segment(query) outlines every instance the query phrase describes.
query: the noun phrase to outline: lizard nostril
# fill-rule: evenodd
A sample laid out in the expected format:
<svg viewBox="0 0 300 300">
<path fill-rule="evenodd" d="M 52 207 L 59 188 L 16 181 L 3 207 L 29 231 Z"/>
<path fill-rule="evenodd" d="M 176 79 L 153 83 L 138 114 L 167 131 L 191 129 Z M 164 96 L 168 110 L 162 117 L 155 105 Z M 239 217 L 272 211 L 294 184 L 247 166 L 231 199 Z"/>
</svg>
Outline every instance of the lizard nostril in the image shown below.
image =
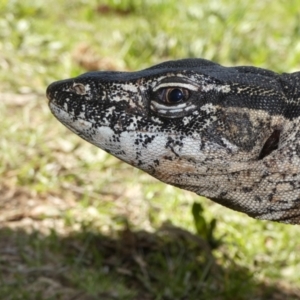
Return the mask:
<svg viewBox="0 0 300 300">
<path fill-rule="evenodd" d="M 84 85 L 80 83 L 74 83 L 72 87 L 70 87 L 70 90 L 75 92 L 76 94 L 80 95 L 84 95 L 86 94 L 86 90 L 85 85 Z"/>
</svg>

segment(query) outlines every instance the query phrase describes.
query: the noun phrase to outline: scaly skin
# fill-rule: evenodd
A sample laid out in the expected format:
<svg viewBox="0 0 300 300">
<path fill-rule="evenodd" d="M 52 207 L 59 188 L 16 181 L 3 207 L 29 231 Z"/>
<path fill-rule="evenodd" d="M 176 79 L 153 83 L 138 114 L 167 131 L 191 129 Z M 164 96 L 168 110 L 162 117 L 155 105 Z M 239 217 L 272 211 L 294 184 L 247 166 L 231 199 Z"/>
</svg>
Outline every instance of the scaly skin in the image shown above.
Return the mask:
<svg viewBox="0 0 300 300">
<path fill-rule="evenodd" d="M 80 137 L 135 167 L 141 169 L 164 182 L 205 196 L 223 205 L 258 219 L 264 219 L 294 224 L 300 223 L 300 104 L 300 73 L 284 74 L 280 75 L 271 71 L 252 67 L 224 67 L 204 59 L 187 59 L 163 63 L 138 72 L 90 72 L 75 78 L 52 83 L 47 90 L 50 109 L 57 119 Z"/>
</svg>

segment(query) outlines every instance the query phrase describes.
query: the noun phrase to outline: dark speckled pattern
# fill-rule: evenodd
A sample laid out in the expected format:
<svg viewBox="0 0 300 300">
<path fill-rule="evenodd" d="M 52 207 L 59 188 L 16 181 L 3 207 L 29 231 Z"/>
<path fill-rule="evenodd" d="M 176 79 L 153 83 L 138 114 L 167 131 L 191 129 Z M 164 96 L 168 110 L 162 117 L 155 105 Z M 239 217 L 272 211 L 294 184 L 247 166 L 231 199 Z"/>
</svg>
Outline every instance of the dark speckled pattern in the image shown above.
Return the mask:
<svg viewBox="0 0 300 300">
<path fill-rule="evenodd" d="M 166 62 L 138 72 L 95 72 L 87 73 L 75 78 L 55 82 L 48 87 L 47 94 L 50 109 L 57 119 L 82 138 L 130 164 L 169 184 L 195 192 L 228 207 L 245 213 L 256 218 L 295 224 L 300 223 L 300 131 L 299 127 L 300 73 L 286 74 L 281 75 L 268 70 L 251 67 L 224 67 L 204 59 L 186 59 L 177 61 Z M 164 95 L 168 95 L 167 91 L 180 88 L 187 96 L 183 101 L 173 104 L 167 102 Z"/>
</svg>

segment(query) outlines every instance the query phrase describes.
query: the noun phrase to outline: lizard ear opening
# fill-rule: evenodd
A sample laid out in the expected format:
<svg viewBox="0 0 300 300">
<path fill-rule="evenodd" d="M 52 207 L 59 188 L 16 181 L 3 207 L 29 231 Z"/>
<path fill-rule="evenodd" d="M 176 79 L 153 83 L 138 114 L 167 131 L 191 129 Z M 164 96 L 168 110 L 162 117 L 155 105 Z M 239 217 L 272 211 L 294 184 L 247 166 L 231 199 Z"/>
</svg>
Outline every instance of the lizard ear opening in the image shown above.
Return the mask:
<svg viewBox="0 0 300 300">
<path fill-rule="evenodd" d="M 260 160 L 267 156 L 272 152 L 277 149 L 278 149 L 278 147 L 280 136 L 281 131 L 277 129 L 275 129 L 266 141 L 261 150 L 258 159 Z"/>
</svg>

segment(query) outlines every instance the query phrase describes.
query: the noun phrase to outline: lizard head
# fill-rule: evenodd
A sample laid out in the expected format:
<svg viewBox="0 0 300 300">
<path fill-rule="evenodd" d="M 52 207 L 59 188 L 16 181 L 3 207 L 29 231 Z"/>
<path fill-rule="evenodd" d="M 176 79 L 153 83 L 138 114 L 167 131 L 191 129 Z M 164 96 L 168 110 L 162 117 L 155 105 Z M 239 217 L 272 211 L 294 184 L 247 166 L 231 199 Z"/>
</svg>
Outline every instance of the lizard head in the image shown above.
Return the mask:
<svg viewBox="0 0 300 300">
<path fill-rule="evenodd" d="M 279 209 L 282 200 L 274 190 L 274 183 L 278 181 L 281 140 L 285 140 L 285 97 L 279 75 L 270 71 L 252 67 L 235 67 L 227 68 L 203 59 L 187 59 L 176 61 L 171 61 L 137 72 L 90 72 L 75 78 L 52 83 L 47 90 L 50 109 L 57 119 L 82 138 L 124 161 L 167 183 L 192 191 L 210 198 L 224 205 L 258 218 L 278 220 L 282 221 L 286 218 L 290 221 L 293 217 L 284 217 Z M 291 190 L 291 186 L 287 185 L 283 189 Z"/>
</svg>

